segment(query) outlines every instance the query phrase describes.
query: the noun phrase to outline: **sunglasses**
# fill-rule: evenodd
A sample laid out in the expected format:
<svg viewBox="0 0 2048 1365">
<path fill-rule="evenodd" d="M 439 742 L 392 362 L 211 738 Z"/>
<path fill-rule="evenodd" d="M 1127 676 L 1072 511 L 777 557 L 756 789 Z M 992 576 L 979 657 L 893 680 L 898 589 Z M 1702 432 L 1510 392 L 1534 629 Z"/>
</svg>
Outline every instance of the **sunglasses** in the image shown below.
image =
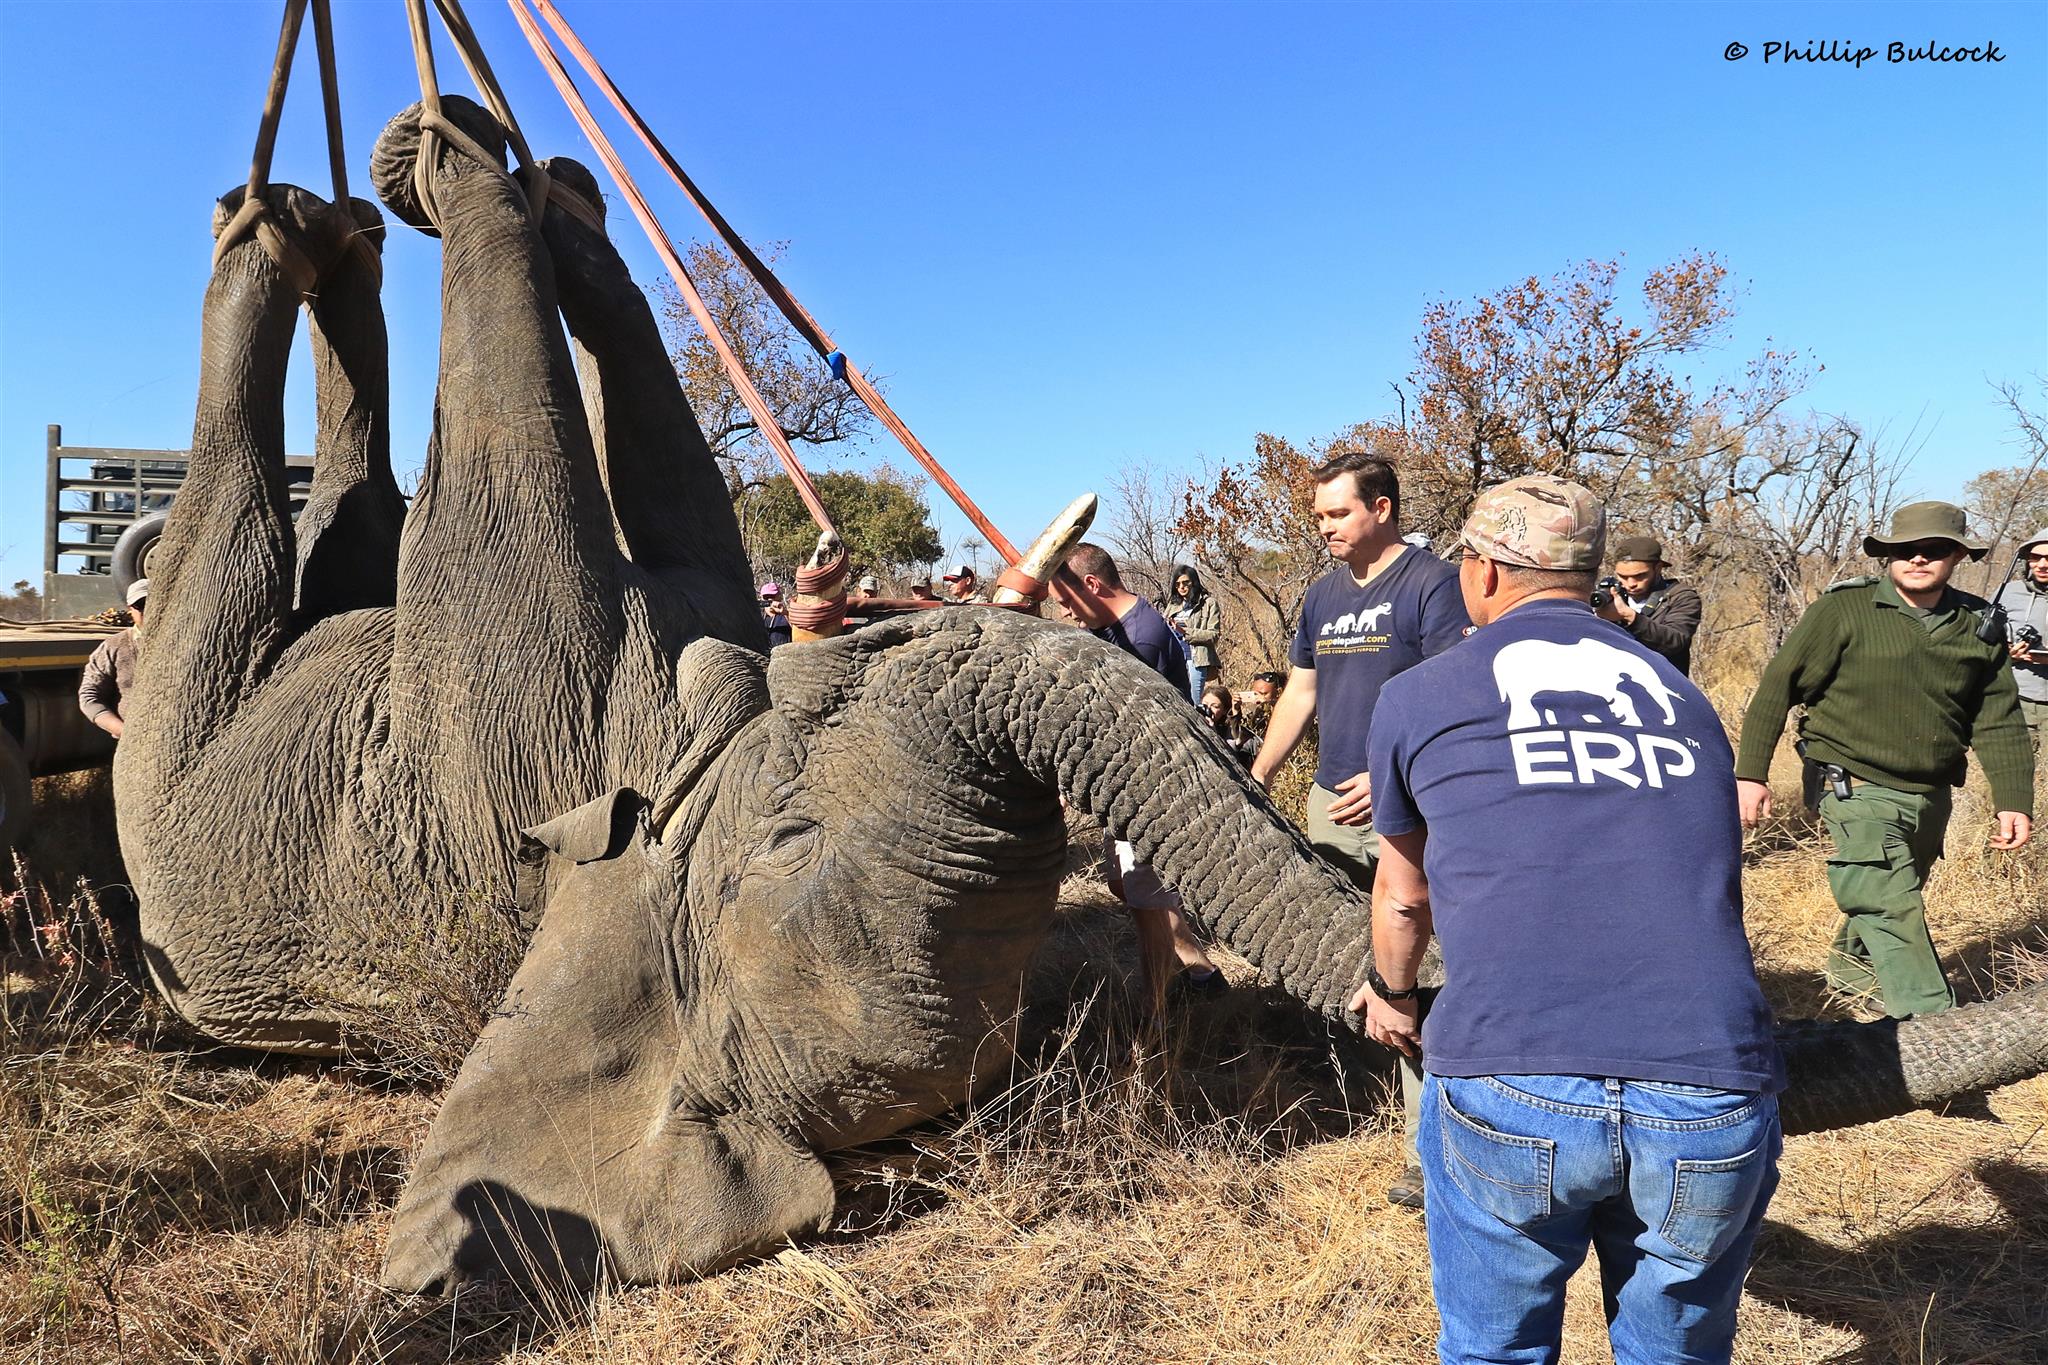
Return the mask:
<svg viewBox="0 0 2048 1365">
<path fill-rule="evenodd" d="M 2048 553 L 2031 553 L 2026 556 L 2027 562 L 2034 563 L 2048 563 Z"/>
<path fill-rule="evenodd" d="M 1888 547 L 1886 555 L 1887 559 L 1895 561 L 1921 559 L 1931 562 L 1946 559 L 1961 552 L 1961 546 L 1946 540 L 1929 540 Z"/>
</svg>

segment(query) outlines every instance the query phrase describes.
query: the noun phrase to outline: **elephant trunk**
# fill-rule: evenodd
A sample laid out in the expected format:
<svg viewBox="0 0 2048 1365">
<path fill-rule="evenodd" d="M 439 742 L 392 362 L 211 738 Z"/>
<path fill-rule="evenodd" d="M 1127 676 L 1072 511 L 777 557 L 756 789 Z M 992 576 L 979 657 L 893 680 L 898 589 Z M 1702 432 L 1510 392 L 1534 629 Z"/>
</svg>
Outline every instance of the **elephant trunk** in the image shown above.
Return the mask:
<svg viewBox="0 0 2048 1365">
<path fill-rule="evenodd" d="M 1193 924 L 1261 969 L 1289 993 L 1333 1020 L 1345 1019 L 1348 997 L 1362 978 L 1370 949 L 1369 900 L 1339 872 L 1314 854 L 1303 837 L 1241 769 L 1184 694 L 1134 660 L 1077 631 L 1058 631 L 1034 640 L 1030 665 L 1017 680 L 1009 732 L 1023 766 L 1136 850 L 1181 897 Z"/>
<path fill-rule="evenodd" d="M 1787 1068 L 1788 1087 L 1780 1106 L 1787 1133 L 1825 1130 L 1869 1122 L 2012 1083 L 2048 1071 L 2048 1030 L 2041 1021 L 2048 1010 L 2048 981 L 2018 989 L 1979 1004 L 1919 1018 L 1868 1023 L 1795 1022 L 1781 1026 L 1778 1035 Z"/>
</svg>

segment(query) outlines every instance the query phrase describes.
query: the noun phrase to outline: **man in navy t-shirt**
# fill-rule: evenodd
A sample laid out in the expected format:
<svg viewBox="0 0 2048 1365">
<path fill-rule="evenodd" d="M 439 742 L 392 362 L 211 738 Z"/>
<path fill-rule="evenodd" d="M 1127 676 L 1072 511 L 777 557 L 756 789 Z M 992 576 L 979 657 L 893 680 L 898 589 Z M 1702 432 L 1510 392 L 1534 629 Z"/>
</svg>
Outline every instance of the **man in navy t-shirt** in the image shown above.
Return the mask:
<svg viewBox="0 0 2048 1365">
<path fill-rule="evenodd" d="M 1171 961 L 1178 959 L 1187 992 L 1202 996 L 1225 992 L 1228 983 L 1187 928 L 1178 894 L 1162 883 L 1150 866 L 1136 861 L 1132 844 L 1104 834 L 1104 867 L 1110 888 L 1130 910 L 1139 935 L 1147 988 L 1155 1007 L 1162 1002 Z M 1084 541 L 1071 550 L 1065 562 L 1080 583 L 1093 618 L 1081 621 L 1092 633 L 1131 654 L 1162 675 L 1185 697 L 1189 687 L 1186 657 L 1179 640 L 1160 613 L 1145 600 L 1125 588 L 1114 559 L 1099 546 Z"/>
<path fill-rule="evenodd" d="M 1391 464 L 1364 451 L 1335 456 L 1315 471 L 1314 513 L 1336 567 L 1309 588 L 1290 656 L 1295 669 L 1273 713 L 1250 774 L 1267 789 L 1313 719 L 1319 723 L 1318 771 L 1308 801 L 1306 832 L 1315 851 L 1347 872 L 1362 890 L 1370 890 L 1378 854 L 1368 764 L 1368 741 L 1381 688 L 1396 675 L 1457 643 L 1470 628 L 1453 566 L 1403 539 L 1399 524 L 1400 489 Z M 1412 1153 L 1421 1087 L 1421 1071 L 1404 1064 L 1402 1081 L 1411 1159 L 1387 1195 L 1391 1202 L 1420 1208 L 1424 1190 Z"/>
<path fill-rule="evenodd" d="M 1458 580 L 1476 632 L 1462 647 L 1419 665 L 1384 687 L 1369 752 L 1382 854 L 1374 895 L 1372 968 L 1353 1002 L 1376 1040 L 1420 1055 L 1427 1076 L 1420 1133 L 1443 1360 L 1557 1359 L 1565 1284 L 1590 1247 L 1598 1253 L 1616 1359 L 1727 1361 L 1747 1257 L 1776 1180 L 1782 1067 L 1741 920 L 1740 839 L 1731 748 L 1711 704 L 1669 661 L 1591 613 L 1587 599 L 1602 558 L 1605 516 L 1589 489 L 1535 475 L 1484 492 L 1465 526 Z M 1416 978 L 1432 933 L 1440 938 L 1447 983 L 1418 1028 Z M 1686 840 L 1633 840 L 1617 832 L 1648 827 L 1686 830 Z"/>
</svg>

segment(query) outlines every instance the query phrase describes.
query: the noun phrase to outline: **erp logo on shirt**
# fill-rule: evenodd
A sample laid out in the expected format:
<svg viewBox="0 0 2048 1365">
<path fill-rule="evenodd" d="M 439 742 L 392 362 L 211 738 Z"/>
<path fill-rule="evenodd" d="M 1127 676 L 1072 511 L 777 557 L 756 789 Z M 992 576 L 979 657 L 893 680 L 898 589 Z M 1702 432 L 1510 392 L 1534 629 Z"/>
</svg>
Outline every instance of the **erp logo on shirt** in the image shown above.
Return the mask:
<svg viewBox="0 0 2048 1365">
<path fill-rule="evenodd" d="M 1492 664 L 1500 700 L 1508 704 L 1507 725 L 1518 785 L 1559 784 L 1593 785 L 1606 778 L 1631 788 L 1665 786 L 1667 779 L 1683 778 L 1695 772 L 1694 740 L 1652 732 L 1645 719 L 1666 730 L 1676 726 L 1678 693 L 1663 682 L 1647 659 L 1592 638 L 1566 643 L 1524 638 L 1501 647 Z"/>
</svg>

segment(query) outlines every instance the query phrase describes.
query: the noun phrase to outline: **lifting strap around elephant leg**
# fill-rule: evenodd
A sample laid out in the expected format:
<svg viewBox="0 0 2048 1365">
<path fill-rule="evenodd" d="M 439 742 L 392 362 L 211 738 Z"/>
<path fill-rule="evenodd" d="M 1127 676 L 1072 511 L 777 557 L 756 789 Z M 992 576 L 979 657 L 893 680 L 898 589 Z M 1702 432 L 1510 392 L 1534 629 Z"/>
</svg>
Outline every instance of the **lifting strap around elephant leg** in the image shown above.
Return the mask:
<svg viewBox="0 0 2048 1365">
<path fill-rule="evenodd" d="M 312 293 L 326 267 L 312 261 L 275 220 L 267 204 L 271 166 L 291 69 L 309 0 L 286 0 L 279 40 L 242 203 L 217 236 L 213 256 L 215 266 L 243 238 L 253 235 L 297 292 L 302 296 Z M 333 203 L 347 214 L 348 195 L 331 19 L 330 0 L 311 0 L 322 91 Z M 381 280 L 381 260 L 356 236 L 350 242 Z"/>
<path fill-rule="evenodd" d="M 444 116 L 424 0 L 407 0 L 407 14 L 423 108 L 420 126 L 420 145 L 413 172 L 415 197 L 430 219 L 439 219 L 433 208 L 432 179 L 438 159 L 438 144 L 444 142 L 487 167 L 498 169 L 496 161 Z M 537 163 L 458 0 L 434 0 L 435 7 L 486 108 L 503 128 L 525 178 L 511 177 L 521 188 L 534 221 L 538 222 L 550 197 L 552 179 Z"/>
</svg>

